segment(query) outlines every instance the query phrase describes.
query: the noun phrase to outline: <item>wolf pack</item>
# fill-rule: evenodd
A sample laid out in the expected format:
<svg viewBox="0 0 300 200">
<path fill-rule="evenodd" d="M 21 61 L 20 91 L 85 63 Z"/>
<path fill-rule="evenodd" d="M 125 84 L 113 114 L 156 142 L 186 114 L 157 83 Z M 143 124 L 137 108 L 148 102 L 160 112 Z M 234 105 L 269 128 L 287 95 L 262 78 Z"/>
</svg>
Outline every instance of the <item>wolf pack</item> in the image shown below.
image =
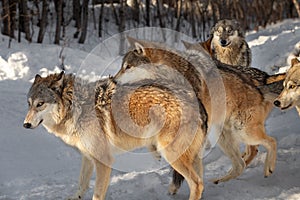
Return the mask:
<svg viewBox="0 0 300 200">
<path fill-rule="evenodd" d="M 114 75 L 92 82 L 82 80 L 73 74 L 59 73 L 43 77 L 37 74 L 27 95 L 29 108 L 23 126 L 28 129 L 34 129 L 41 124 L 51 133 L 62 139 L 65 143 L 79 150 L 82 155 L 82 161 L 77 192 L 68 200 L 78 200 L 84 197 L 94 170 L 96 173 L 93 200 L 103 200 L 106 196 L 115 155 L 139 148 L 146 147 L 157 160 L 163 157 L 171 167 L 173 175 L 168 192 L 174 196 L 185 179 L 190 191 L 188 200 L 200 200 L 204 189 L 202 160 L 205 147 L 209 144 L 208 135 L 216 134 L 218 146 L 231 161 L 232 167 L 225 175 L 211 180 L 215 183 L 225 182 L 240 176 L 257 154 L 259 146 L 265 147 L 266 151 L 263 173 L 266 178 L 275 171 L 277 145 L 275 139 L 266 133 L 265 122 L 274 106 L 283 110 L 295 107 L 300 112 L 300 62 L 297 58 L 292 59 L 290 69 L 285 73 L 271 75 L 251 66 L 251 51 L 246 41 L 244 32 L 237 20 L 225 19 L 217 22 L 211 30 L 209 39 L 204 42 L 192 43 L 182 41 L 186 49 L 182 51 L 170 47 L 166 44 L 126 37 L 130 48 L 123 58 L 119 71 Z M 245 145 L 244 152 L 241 152 L 240 144 Z"/>
</svg>

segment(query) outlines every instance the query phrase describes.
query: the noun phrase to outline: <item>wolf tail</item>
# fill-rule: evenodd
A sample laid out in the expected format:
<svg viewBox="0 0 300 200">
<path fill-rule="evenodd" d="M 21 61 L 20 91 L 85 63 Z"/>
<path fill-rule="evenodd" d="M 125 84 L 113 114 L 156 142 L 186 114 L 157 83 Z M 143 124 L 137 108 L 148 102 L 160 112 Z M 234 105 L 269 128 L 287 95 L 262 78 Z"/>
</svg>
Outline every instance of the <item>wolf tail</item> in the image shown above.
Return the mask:
<svg viewBox="0 0 300 200">
<path fill-rule="evenodd" d="M 180 188 L 180 187 L 182 184 L 184 180 L 184 177 L 174 169 L 173 170 L 173 181 L 172 179 L 174 186 L 175 184 L 176 188 Z"/>
</svg>

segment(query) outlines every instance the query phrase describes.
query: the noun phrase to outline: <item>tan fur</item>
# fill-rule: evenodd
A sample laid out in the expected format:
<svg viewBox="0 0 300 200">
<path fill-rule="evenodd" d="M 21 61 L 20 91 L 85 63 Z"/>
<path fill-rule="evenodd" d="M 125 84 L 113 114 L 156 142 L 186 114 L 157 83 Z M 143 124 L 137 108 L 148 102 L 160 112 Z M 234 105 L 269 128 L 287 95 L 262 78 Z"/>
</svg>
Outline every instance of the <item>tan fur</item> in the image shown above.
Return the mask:
<svg viewBox="0 0 300 200">
<path fill-rule="evenodd" d="M 214 60 L 218 68 L 222 68 L 229 69 L 237 73 L 242 77 L 252 84 L 258 87 L 261 92 L 266 100 L 272 103 L 274 100 L 283 89 L 282 83 L 286 76 L 286 73 L 273 75 L 270 75 L 256 68 L 240 66 L 238 65 L 234 66 L 225 64 L 215 59 Z M 243 157 L 248 166 L 254 158 L 258 152 L 258 146 L 246 146 L 245 150 Z M 205 48 L 201 48 L 199 45 L 186 42 L 187 41 L 182 41 L 184 45 L 187 49 L 195 49 L 195 45 L 198 51 L 210 51 Z M 208 39 L 205 43 L 209 43 Z M 203 47 L 202 43 L 199 44 Z"/>
<path fill-rule="evenodd" d="M 132 92 L 126 92 L 127 84 L 124 93 L 122 85 L 118 85 L 112 97 L 112 103 L 102 104 L 102 98 L 109 95 L 110 91 L 116 86 L 110 86 L 112 83 L 108 86 L 100 87 L 100 91 L 96 93 L 96 109 L 101 123 L 105 133 L 113 145 L 124 150 L 130 150 L 142 146 L 148 146 L 153 145 L 171 165 L 175 169 L 183 175 L 187 180 L 190 190 L 190 200 L 197 200 L 201 198 L 203 188 L 202 177 L 201 161 L 198 155 L 201 150 L 204 140 L 205 134 L 201 120 L 197 119 L 199 116 L 199 112 L 193 112 L 193 107 L 189 108 L 189 104 L 183 104 L 182 100 L 178 99 L 179 95 L 174 90 L 170 91 L 169 89 L 162 86 L 152 85 L 143 85 L 137 88 Z M 128 109 L 130 118 L 134 124 L 142 128 L 142 130 L 138 129 L 129 133 L 124 130 L 131 126 L 127 123 L 122 129 L 122 123 L 116 121 L 118 116 L 113 114 L 114 106 L 120 106 L 116 114 L 120 115 Z M 164 119 L 162 127 L 156 134 L 149 136 L 146 127 L 160 119 L 162 115 L 159 111 L 155 109 L 156 105 L 164 109 Z M 191 120 L 187 120 L 183 115 L 183 109 L 189 109 L 188 113 L 192 116 L 193 121 L 197 123 L 196 134 L 190 129 Z M 149 111 L 154 108 L 153 114 Z"/>
<path fill-rule="evenodd" d="M 226 95 L 226 115 L 225 122 L 219 143 L 224 152 L 229 156 L 233 163 L 233 167 L 227 175 L 213 181 L 216 183 L 234 178 L 240 175 L 244 169 L 246 165 L 240 153 L 238 143 L 242 142 L 249 145 L 255 145 L 262 144 L 267 150 L 267 154 L 264 172 L 265 176 L 269 176 L 275 168 L 276 154 L 276 143 L 275 139 L 265 134 L 264 123 L 272 107 L 272 103 L 266 101 L 260 92 L 251 82 L 246 80 L 230 69 L 219 69 L 225 87 Z M 203 78 L 203 74 L 197 72 L 209 69 L 216 68 L 212 62 L 206 62 L 208 58 L 206 58 L 204 54 L 200 52 L 198 58 L 199 62 L 198 65 L 192 65 L 190 59 L 173 52 L 165 49 L 160 45 L 143 41 L 136 40 L 132 38 L 129 38 L 130 43 L 137 48 L 136 52 L 140 52 L 140 56 L 144 56 L 150 59 L 151 63 L 157 63 L 166 65 L 179 71 L 190 83 L 193 86 L 199 101 L 205 108 L 208 114 L 208 123 L 210 128 L 215 121 L 211 121 L 211 116 L 213 112 L 211 105 L 210 92 L 215 92 L 208 89 Z M 214 78 L 204 77 L 209 80 Z"/>
<path fill-rule="evenodd" d="M 235 20 L 231 20 L 225 19 L 226 20 L 221 20 L 217 22 L 215 26 L 211 30 L 211 48 L 209 51 L 213 57 L 223 63 L 230 65 L 236 66 L 251 67 L 251 51 L 245 39 L 244 33 L 239 23 Z"/>
<path fill-rule="evenodd" d="M 269 75 L 261 70 L 254 68 L 246 68 L 242 66 L 235 66 L 227 65 L 215 60 L 216 66 L 217 64 L 218 69 L 228 71 L 228 70 L 242 78 L 245 83 L 255 86 L 257 86 L 264 99 L 265 105 L 265 112 L 267 117 L 273 108 L 270 105 L 274 100 L 278 94 L 282 91 L 282 83 L 286 76 L 286 73 L 273 75 Z M 246 145 L 245 152 L 242 157 L 245 161 L 246 165 L 249 165 L 256 155 L 257 155 L 258 149 L 257 150 L 258 145 L 253 146 L 251 145 Z M 189 44 L 188 49 L 196 50 L 201 52 L 204 50 L 197 44 Z M 188 46 L 185 44 L 186 48 Z"/>
<path fill-rule="evenodd" d="M 300 66 L 300 62 L 297 58 L 293 58 L 291 62 L 292 64 L 290 68 L 287 73 L 286 78 L 283 83 L 284 88 L 280 94 L 274 102 L 274 105 L 284 110 L 295 107 L 300 115 Z"/>
<path fill-rule="evenodd" d="M 166 160 L 187 179 L 190 189 L 190 200 L 200 200 L 203 188 L 202 171 L 202 162 L 199 155 L 206 135 L 206 130 L 198 110 L 193 107 L 193 96 L 188 94 L 186 90 L 174 86 L 174 90 L 170 90 L 141 81 L 142 86 L 130 93 L 125 90 L 131 84 L 124 86 L 115 84 L 112 78 L 101 80 L 96 83 L 83 83 L 71 75 L 65 75 L 61 73 L 42 78 L 38 74 L 28 94 L 30 108 L 24 122 L 24 128 L 36 128 L 40 123 L 50 132 L 61 138 L 65 143 L 78 149 L 82 154 L 82 165 L 79 178 L 79 188 L 75 195 L 68 199 L 77 200 L 82 199 L 89 186 L 89 183 L 94 167 L 96 171 L 96 177 L 93 200 L 104 200 L 109 183 L 113 157 L 117 150 L 126 151 L 145 146 L 148 147 L 152 146 L 163 155 Z M 125 122 L 126 131 L 121 127 L 125 120 L 131 120 L 137 125 L 138 129 L 134 129 Z M 129 118 L 123 119 L 121 123 L 117 123 L 117 117 L 124 112 L 129 112 Z M 158 106 L 164 109 L 158 109 L 154 106 Z M 184 94 L 185 98 L 180 97 Z"/>
</svg>

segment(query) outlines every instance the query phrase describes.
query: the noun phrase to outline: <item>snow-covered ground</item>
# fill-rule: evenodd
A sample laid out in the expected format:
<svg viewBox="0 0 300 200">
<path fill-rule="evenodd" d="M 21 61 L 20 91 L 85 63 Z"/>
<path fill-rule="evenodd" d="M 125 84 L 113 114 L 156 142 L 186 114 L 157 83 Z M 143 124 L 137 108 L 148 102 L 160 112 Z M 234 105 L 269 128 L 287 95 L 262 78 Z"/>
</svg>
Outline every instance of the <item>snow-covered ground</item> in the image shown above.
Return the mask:
<svg viewBox="0 0 300 200">
<path fill-rule="evenodd" d="M 36 73 L 44 74 L 59 71 L 61 47 L 49 44 L 28 44 L 24 42 L 20 44 L 13 41 L 9 50 L 8 47 L 8 38 L 0 35 L 0 175 L 0 200 L 43 200 L 63 199 L 73 194 L 76 190 L 81 161 L 80 154 L 46 131 L 42 126 L 34 130 L 25 130 L 22 126 L 27 110 L 27 103 L 26 94 Z M 210 182 L 209 179 L 223 175 L 230 167 L 230 161 L 217 147 L 204 158 L 204 178 L 205 188 L 202 199 L 217 200 L 229 199 L 234 200 L 269 200 L 273 199 L 300 200 L 300 118 L 294 109 L 284 112 L 274 109 L 266 123 L 266 129 L 268 134 L 276 138 L 278 143 L 278 155 L 276 171 L 268 178 L 263 177 L 263 167 L 266 151 L 261 147 L 259 154 L 241 176 L 234 180 L 216 185 Z M 144 150 L 140 150 L 138 155 L 150 158 L 142 159 L 136 158 L 134 154 L 118 156 L 114 168 L 109 189 L 107 193 L 107 200 L 154 200 L 158 199 L 171 200 L 187 199 L 189 192 L 186 182 L 176 196 L 167 196 L 167 188 L 172 176 L 169 167 L 163 162 L 154 161 L 148 154 L 143 154 Z M 286 59 L 296 43 L 300 41 L 300 20 L 285 20 L 287 21 L 270 26 L 263 30 L 248 33 L 247 38 L 253 54 L 253 66 L 271 73 L 277 72 L 280 66 L 286 66 Z M 79 48 L 65 48 L 63 53 L 65 57 L 64 62 L 67 72 L 74 72 L 90 78 L 96 78 L 116 72 L 120 58 L 110 60 L 110 55 L 116 55 L 112 49 L 107 49 L 92 42 L 87 42 L 88 46 Z M 84 199 L 91 199 L 93 191 L 94 177 L 90 185 L 90 189 Z M 102 53 L 100 58 L 96 51 L 110 51 L 107 55 Z M 96 47 L 91 53 L 81 49 L 92 49 Z M 107 68 L 107 62 L 111 64 Z"/>
</svg>

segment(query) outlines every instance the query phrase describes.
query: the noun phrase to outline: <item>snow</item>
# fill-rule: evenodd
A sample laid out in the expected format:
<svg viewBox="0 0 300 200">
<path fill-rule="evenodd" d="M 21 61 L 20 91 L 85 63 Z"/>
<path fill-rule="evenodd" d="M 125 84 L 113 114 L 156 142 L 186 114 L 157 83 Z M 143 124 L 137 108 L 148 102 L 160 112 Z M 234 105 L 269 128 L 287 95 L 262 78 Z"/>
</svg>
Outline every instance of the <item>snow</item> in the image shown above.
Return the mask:
<svg viewBox="0 0 300 200">
<path fill-rule="evenodd" d="M 0 104 L 0 200 L 43 200 L 63 199 L 74 194 L 76 191 L 81 159 L 80 154 L 49 133 L 42 127 L 32 130 L 25 130 L 22 126 L 27 110 L 27 103 L 26 94 L 36 73 L 44 75 L 51 73 L 58 72 L 62 61 L 59 57 L 62 47 L 49 44 L 19 43 L 12 41 L 11 48 L 7 48 L 8 38 L 0 35 Z M 283 112 L 275 108 L 266 123 L 266 129 L 268 134 L 277 139 L 278 147 L 278 156 L 275 172 L 268 178 L 263 177 L 263 166 L 266 153 L 261 147 L 258 155 L 239 178 L 216 185 L 208 180 L 224 175 L 231 165 L 229 160 L 217 146 L 204 158 L 204 180 L 205 188 L 202 199 L 217 200 L 229 199 L 234 200 L 300 200 L 300 119 L 295 109 Z M 163 161 L 155 161 L 144 148 L 132 153 L 128 153 L 117 157 L 107 195 L 107 200 L 137 200 L 146 199 L 153 200 L 157 199 L 172 200 L 187 199 L 189 192 L 188 185 L 184 182 L 177 195 L 171 196 L 167 195 L 168 185 L 171 179 L 170 167 Z M 252 50 L 253 58 L 252 65 L 273 74 L 287 69 L 287 59 L 300 39 L 300 20 L 286 20 L 277 24 L 269 26 L 265 29 L 247 34 L 247 40 Z M 105 45 L 97 45 L 95 38 L 79 48 L 73 46 L 65 47 L 63 52 L 64 62 L 67 72 L 75 73 L 90 80 L 96 79 L 102 76 L 115 73 L 119 66 L 121 57 L 110 58 L 117 51 L 107 47 L 107 54 L 99 55 L 98 51 L 103 51 Z M 95 180 L 93 175 L 90 185 L 90 189 L 83 199 L 91 199 Z"/>
</svg>

